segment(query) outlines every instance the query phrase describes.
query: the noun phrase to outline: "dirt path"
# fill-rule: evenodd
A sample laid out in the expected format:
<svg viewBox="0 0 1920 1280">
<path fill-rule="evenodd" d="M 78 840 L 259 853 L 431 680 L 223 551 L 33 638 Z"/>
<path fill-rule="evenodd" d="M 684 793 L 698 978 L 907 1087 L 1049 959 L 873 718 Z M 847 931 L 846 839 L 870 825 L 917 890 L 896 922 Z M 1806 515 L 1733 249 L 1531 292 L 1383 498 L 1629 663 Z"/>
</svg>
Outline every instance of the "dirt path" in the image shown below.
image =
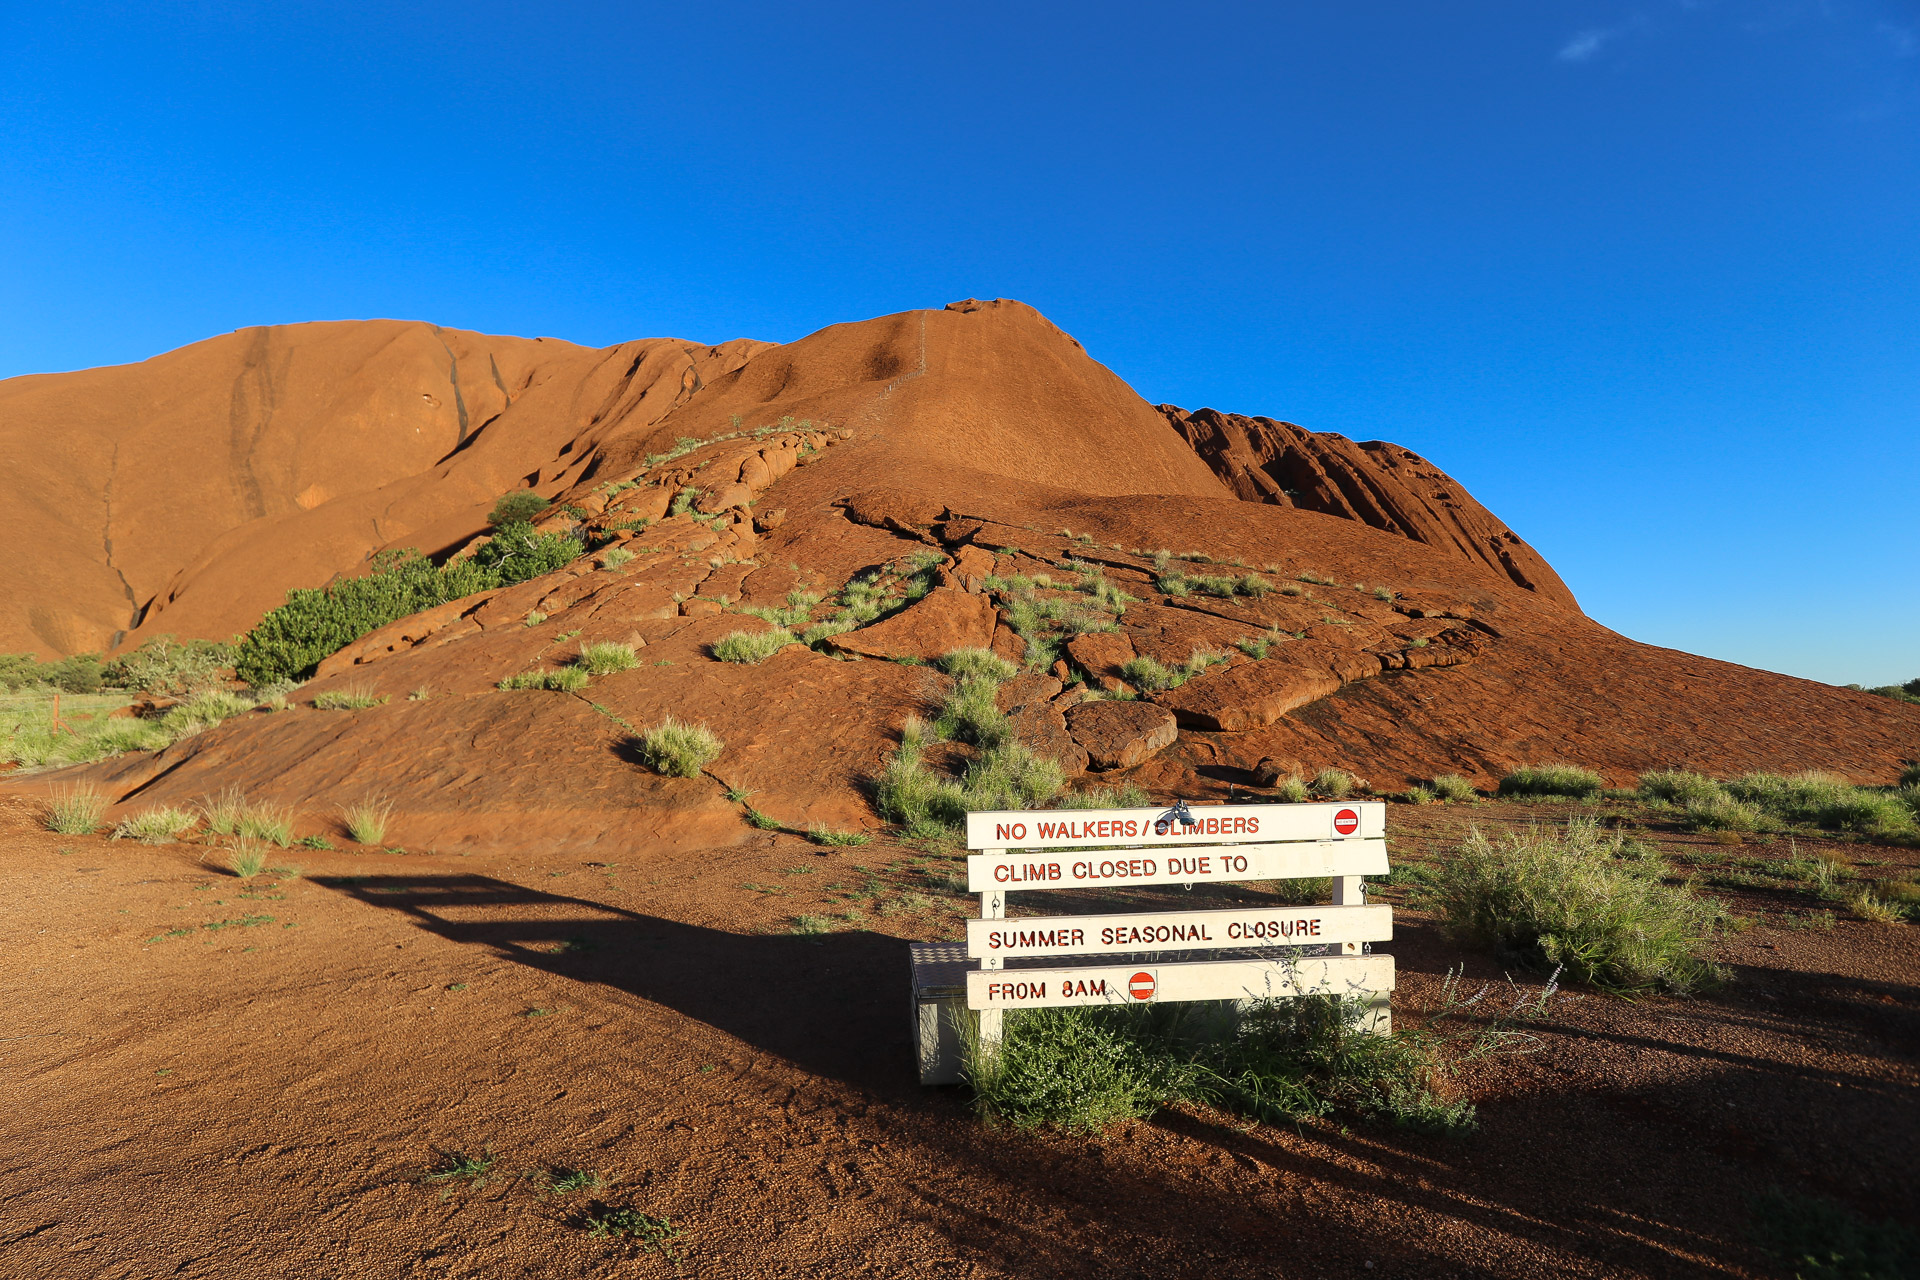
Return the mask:
<svg viewBox="0 0 1920 1280">
<path fill-rule="evenodd" d="M 674 1263 L 589 1234 L 575 1223 L 592 1194 L 542 1195 L 524 1174 L 550 1166 L 596 1169 L 610 1180 L 598 1197 L 680 1223 L 680 1273 L 692 1276 L 1245 1277 L 1767 1275 L 1749 1240 L 1749 1197 L 1772 1185 L 1834 1197 L 1875 1218 L 1920 1219 L 1912 1150 L 1920 1125 L 1920 952 L 1913 927 L 1840 922 L 1831 932 L 1754 929 L 1728 946 L 1737 981 L 1719 998 L 1634 1003 L 1575 993 L 1555 1002 L 1536 1054 L 1487 1062 L 1470 1076 L 1482 1129 L 1458 1140 L 1327 1123 L 1280 1131 L 1186 1110 L 1087 1139 L 983 1131 L 956 1090 L 922 1090 L 909 1075 L 903 939 L 950 929 L 955 911 L 859 894 L 906 852 L 875 847 L 823 854 L 797 837 L 638 867 L 297 850 L 303 875 L 242 882 L 195 862 L 199 849 L 47 835 L 16 802 L 0 823 L 0 1274 L 54 1278 L 673 1275 Z M 1403 977 L 1396 1016 L 1416 1018 L 1458 956 L 1428 923 L 1408 913 L 1393 946 Z M 493 1156 L 486 1184 L 422 1185 L 440 1150 Z M 786 932 L 793 914 L 834 909 L 861 916 L 820 937 Z M 1453 819 L 1393 808 L 1402 838 Z M 1499 977 L 1486 962 L 1468 959 L 1468 977 Z"/>
</svg>

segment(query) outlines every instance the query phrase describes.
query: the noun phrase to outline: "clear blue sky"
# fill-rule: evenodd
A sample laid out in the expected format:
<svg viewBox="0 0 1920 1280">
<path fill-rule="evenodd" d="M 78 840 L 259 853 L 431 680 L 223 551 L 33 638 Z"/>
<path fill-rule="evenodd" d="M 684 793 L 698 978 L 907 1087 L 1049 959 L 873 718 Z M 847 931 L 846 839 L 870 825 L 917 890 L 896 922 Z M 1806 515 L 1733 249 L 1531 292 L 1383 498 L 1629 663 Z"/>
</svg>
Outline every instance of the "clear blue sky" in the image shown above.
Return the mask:
<svg viewBox="0 0 1920 1280">
<path fill-rule="evenodd" d="M 242 325 L 378 315 L 598 344 L 643 336 L 795 338 L 826 324 L 978 295 L 1020 297 L 1046 312 L 1150 399 L 1284 417 L 1316 429 L 1403 442 L 1448 469 L 1555 563 L 1593 616 L 1635 638 L 1824 680 L 1881 683 L 1920 676 L 1920 6 L 1912 0 L 1381 0 L 1375 3 L 834 5 L 330 5 L 7 5 L 0 12 L 0 376 L 129 361 Z"/>
</svg>

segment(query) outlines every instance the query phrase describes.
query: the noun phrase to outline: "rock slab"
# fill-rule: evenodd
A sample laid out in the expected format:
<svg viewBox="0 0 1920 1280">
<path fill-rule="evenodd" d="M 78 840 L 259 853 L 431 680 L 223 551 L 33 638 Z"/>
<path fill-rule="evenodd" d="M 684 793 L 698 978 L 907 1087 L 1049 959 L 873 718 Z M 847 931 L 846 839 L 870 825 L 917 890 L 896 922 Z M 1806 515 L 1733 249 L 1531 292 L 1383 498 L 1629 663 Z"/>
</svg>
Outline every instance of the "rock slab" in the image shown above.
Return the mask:
<svg viewBox="0 0 1920 1280">
<path fill-rule="evenodd" d="M 1148 702 L 1103 700 L 1076 705 L 1065 712 L 1066 727 L 1074 742 L 1086 751 L 1090 768 L 1099 771 L 1131 768 L 1175 742 L 1179 726 L 1173 713 L 1165 708 Z"/>
<path fill-rule="evenodd" d="M 832 638 L 828 646 L 840 652 L 881 659 L 908 657 L 931 660 L 959 648 L 988 648 L 993 642 L 998 613 L 987 596 L 970 594 L 957 588 L 936 588 L 921 600 L 900 613 L 862 629 Z"/>
</svg>

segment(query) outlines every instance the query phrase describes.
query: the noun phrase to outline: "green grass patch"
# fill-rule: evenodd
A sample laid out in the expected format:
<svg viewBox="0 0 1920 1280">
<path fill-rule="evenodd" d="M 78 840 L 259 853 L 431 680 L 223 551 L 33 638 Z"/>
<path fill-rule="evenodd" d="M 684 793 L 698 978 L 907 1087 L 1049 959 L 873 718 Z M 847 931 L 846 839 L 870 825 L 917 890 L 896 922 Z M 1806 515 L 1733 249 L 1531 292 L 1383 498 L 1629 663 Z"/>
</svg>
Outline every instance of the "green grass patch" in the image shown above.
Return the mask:
<svg viewBox="0 0 1920 1280">
<path fill-rule="evenodd" d="M 150 844 L 164 844 L 173 842 L 197 823 L 198 818 L 192 813 L 173 807 L 156 807 L 144 810 L 123 820 L 114 827 L 112 834 L 113 839 L 131 839 Z"/>
<path fill-rule="evenodd" d="M 839 831 L 817 826 L 808 828 L 808 837 L 816 844 L 828 847 L 852 847 L 863 846 L 871 842 L 871 837 L 868 833 Z"/>
<path fill-rule="evenodd" d="M 324 691 L 312 697 L 312 706 L 319 710 L 353 710 L 366 709 L 390 702 L 390 696 L 377 694 L 369 685 L 355 685 L 345 689 Z"/>
<path fill-rule="evenodd" d="M 1499 780 L 1498 793 L 1503 796 L 1530 797 L 1547 797 L 1558 796 L 1584 800 L 1598 798 L 1604 789 L 1604 779 L 1594 771 L 1568 764 L 1522 765 Z"/>
<path fill-rule="evenodd" d="M 1731 919 L 1719 902 L 1661 882 L 1662 864 L 1641 845 L 1602 831 L 1593 819 L 1575 818 L 1562 829 L 1537 829 L 1490 839 L 1476 831 L 1433 867 L 1420 904 L 1436 911 L 1457 941 L 1488 950 L 1507 961 L 1542 969 L 1560 967 L 1575 980 L 1615 993 L 1661 990 L 1684 995 L 1711 985 L 1719 975 L 1704 955 Z"/>
<path fill-rule="evenodd" d="M 632 669 L 638 666 L 638 658 L 632 645 L 619 642 L 601 642 L 582 646 L 577 666 L 591 676 L 602 676 Z"/>
<path fill-rule="evenodd" d="M 590 679 L 589 671 L 579 666 L 569 666 L 555 669 L 539 669 L 518 673 L 500 681 L 496 687 L 504 691 L 525 690 L 546 690 L 562 692 L 576 692 L 588 686 Z"/>
<path fill-rule="evenodd" d="M 789 630 L 781 627 L 757 632 L 734 631 L 711 646 L 711 655 L 720 661 L 747 664 L 756 664 L 765 660 L 787 646 L 798 642 L 798 638 Z"/>
</svg>

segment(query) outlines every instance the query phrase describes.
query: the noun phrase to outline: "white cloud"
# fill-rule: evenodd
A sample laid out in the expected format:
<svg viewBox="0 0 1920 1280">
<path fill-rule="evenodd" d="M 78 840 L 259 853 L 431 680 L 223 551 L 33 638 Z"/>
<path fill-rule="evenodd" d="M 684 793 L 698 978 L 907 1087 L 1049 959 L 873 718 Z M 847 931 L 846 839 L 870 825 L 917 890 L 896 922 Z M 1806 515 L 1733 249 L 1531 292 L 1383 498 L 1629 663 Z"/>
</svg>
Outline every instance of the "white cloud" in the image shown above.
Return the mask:
<svg viewBox="0 0 1920 1280">
<path fill-rule="evenodd" d="M 1576 33 L 1560 50 L 1557 56 L 1559 60 L 1573 62 L 1584 62 L 1594 57 L 1608 43 L 1620 34 L 1618 29 L 1590 28 Z"/>
</svg>

